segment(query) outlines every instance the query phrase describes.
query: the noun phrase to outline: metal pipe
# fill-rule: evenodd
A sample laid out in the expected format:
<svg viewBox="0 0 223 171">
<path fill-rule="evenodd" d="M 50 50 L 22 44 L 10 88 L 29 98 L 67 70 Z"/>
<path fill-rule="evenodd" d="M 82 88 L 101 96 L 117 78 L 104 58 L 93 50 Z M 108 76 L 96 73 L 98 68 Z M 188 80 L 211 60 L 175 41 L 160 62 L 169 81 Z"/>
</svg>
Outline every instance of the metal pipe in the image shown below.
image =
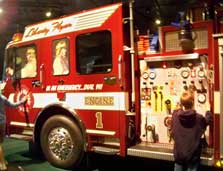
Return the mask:
<svg viewBox="0 0 223 171">
<path fill-rule="evenodd" d="M 131 0 L 129 2 L 129 12 L 130 28 L 130 47 L 131 63 L 131 75 L 132 83 L 131 81 L 132 87 L 132 95 L 131 93 L 132 99 L 132 108 L 134 108 L 135 104 L 135 62 L 134 57 L 135 53 L 134 46 L 134 36 L 133 19 L 133 2 L 135 1 Z"/>
</svg>

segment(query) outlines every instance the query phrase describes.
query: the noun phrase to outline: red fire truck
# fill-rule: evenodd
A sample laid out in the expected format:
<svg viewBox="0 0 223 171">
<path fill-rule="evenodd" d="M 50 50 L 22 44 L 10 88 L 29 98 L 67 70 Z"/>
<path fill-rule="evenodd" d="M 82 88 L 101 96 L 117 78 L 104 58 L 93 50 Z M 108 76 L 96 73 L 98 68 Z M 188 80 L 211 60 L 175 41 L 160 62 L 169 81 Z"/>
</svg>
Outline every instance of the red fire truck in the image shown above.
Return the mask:
<svg viewBox="0 0 223 171">
<path fill-rule="evenodd" d="M 30 140 L 30 148 L 42 151 L 46 159 L 53 165 L 63 168 L 69 168 L 79 164 L 88 152 L 98 152 L 111 155 L 128 156 L 134 156 L 173 161 L 173 155 L 172 151 L 174 142 L 170 133 L 171 114 L 178 103 L 181 92 L 186 89 L 191 89 L 195 95 L 195 108 L 199 113 L 204 114 L 206 105 L 210 102 L 213 113 L 213 123 L 205 132 L 208 143 L 201 157 L 202 164 L 221 167 L 223 163 L 223 109 L 222 105 L 223 101 L 223 82 L 222 78 L 223 68 L 222 52 L 223 42 L 223 37 L 221 25 L 217 25 L 212 21 L 204 21 L 191 23 L 191 30 L 186 30 L 173 26 L 164 26 L 159 28 L 159 34 L 151 40 L 147 35 L 140 35 L 134 30 L 133 23 L 132 3 L 130 2 L 127 6 L 121 3 L 114 4 L 31 25 L 27 26 L 23 34 L 15 34 L 12 41 L 8 43 L 5 54 L 4 67 L 4 79 L 1 85 L 4 94 L 9 100 L 16 102 L 27 94 L 28 100 L 26 104 L 16 109 L 6 109 L 7 117 L 7 132 L 9 137 Z M 153 43 L 159 44 L 159 50 L 152 48 Z M 184 35 L 190 35 L 191 39 L 184 39 Z M 178 39 L 180 34 L 182 39 Z"/>
</svg>

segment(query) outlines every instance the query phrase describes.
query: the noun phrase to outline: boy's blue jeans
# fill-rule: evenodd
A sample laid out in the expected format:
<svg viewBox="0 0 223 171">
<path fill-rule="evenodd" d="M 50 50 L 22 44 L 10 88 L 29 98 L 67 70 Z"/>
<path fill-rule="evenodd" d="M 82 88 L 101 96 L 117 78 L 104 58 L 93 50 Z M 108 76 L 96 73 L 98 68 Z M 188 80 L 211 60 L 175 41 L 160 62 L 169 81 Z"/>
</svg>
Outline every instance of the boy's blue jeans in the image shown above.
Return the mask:
<svg viewBox="0 0 223 171">
<path fill-rule="evenodd" d="M 199 163 L 195 163 L 186 165 L 186 169 L 185 166 L 175 163 L 174 166 L 174 171 L 194 171 L 198 171 Z M 185 170 L 184 169 L 185 167 Z"/>
</svg>

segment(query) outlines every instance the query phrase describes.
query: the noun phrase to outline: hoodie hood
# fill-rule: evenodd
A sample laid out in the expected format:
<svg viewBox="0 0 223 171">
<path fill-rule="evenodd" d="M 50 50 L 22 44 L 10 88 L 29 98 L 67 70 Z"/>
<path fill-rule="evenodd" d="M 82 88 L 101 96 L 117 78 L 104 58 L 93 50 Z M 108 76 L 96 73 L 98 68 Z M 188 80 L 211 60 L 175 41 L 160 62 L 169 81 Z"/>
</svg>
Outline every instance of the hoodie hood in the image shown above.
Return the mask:
<svg viewBox="0 0 223 171">
<path fill-rule="evenodd" d="M 194 126 L 196 122 L 196 111 L 191 109 L 192 110 L 188 110 L 182 111 L 183 112 L 179 115 L 179 119 L 182 126 L 186 128 L 190 128 L 194 127 Z"/>
</svg>

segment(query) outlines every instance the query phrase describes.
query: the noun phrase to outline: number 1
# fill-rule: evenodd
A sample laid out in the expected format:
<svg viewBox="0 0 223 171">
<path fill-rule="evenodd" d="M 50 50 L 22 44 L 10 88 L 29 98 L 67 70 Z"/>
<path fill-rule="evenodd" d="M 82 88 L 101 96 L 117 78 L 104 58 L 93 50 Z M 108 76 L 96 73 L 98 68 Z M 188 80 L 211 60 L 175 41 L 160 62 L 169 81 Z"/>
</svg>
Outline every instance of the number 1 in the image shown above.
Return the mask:
<svg viewBox="0 0 223 171">
<path fill-rule="evenodd" d="M 96 128 L 103 128 L 102 117 L 102 112 L 96 112 L 95 116 L 96 114 Z"/>
</svg>

